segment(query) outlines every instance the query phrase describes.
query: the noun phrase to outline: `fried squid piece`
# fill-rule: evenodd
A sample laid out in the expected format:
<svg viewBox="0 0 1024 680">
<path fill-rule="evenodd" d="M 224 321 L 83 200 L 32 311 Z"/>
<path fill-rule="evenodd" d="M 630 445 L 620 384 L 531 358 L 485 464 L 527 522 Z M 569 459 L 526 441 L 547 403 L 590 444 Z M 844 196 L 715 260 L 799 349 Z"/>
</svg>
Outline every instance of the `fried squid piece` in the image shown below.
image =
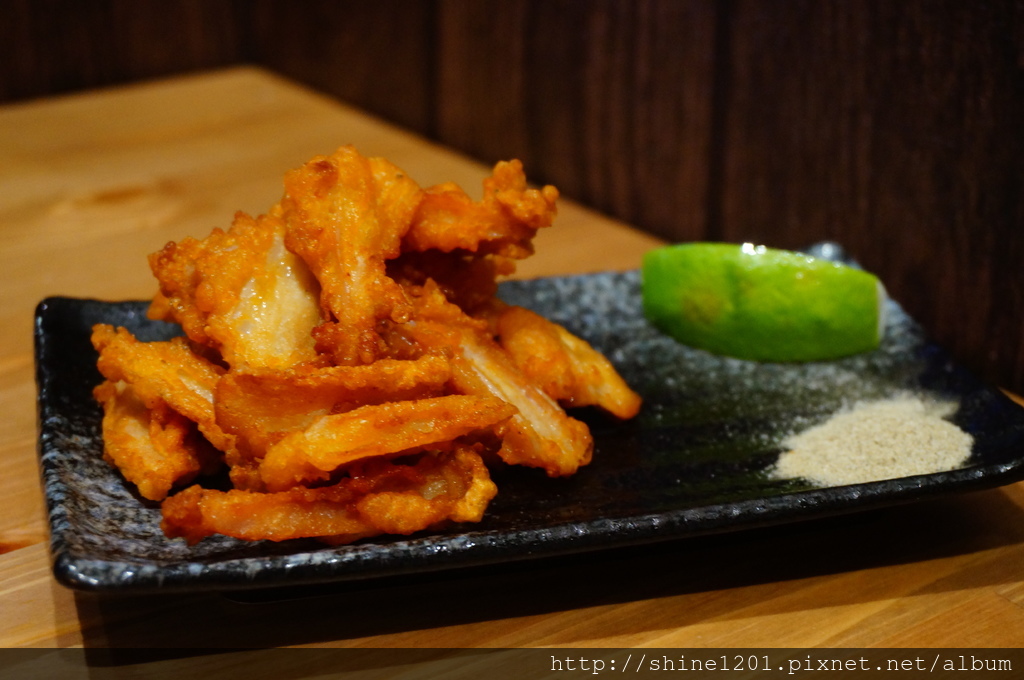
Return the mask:
<svg viewBox="0 0 1024 680">
<path fill-rule="evenodd" d="M 590 463 L 593 451 L 593 439 L 588 427 L 582 422 L 571 417 L 550 397 L 522 375 L 505 352 L 492 340 L 477 333 L 463 332 L 457 355 L 453 359 L 453 382 L 460 391 L 475 395 L 491 394 L 511 404 L 518 410 L 506 426 L 499 455 L 506 463 L 543 468 L 551 477 L 573 475 L 580 466 Z"/>
<path fill-rule="evenodd" d="M 140 342 L 126 329 L 98 323 L 93 329 L 92 344 L 99 353 L 97 368 L 108 381 L 123 381 L 132 387 L 134 393 L 148 408 L 159 408 L 163 403 L 197 424 L 200 432 L 219 450 L 227 451 L 233 448 L 235 439 L 217 426 L 213 401 L 216 384 L 225 370 L 192 352 L 187 342 L 182 338 L 158 342 Z"/>
<path fill-rule="evenodd" d="M 348 411 L 360 406 L 441 396 L 450 377 L 450 368 L 447 358 L 427 355 L 410 361 L 382 359 L 365 366 L 302 367 L 286 371 L 262 371 L 243 373 L 228 373 L 218 382 L 215 393 L 215 411 L 218 424 L 226 431 L 236 436 L 239 450 L 249 459 L 261 459 L 268 447 L 289 433 L 304 429 L 321 416 Z"/>
<path fill-rule="evenodd" d="M 627 419 L 637 415 L 641 405 L 641 399 L 626 383 L 608 360 L 588 343 L 559 325 L 527 309 L 516 306 L 506 306 L 497 313 L 495 321 L 500 343 L 522 373 L 532 382 L 538 385 L 550 396 L 568 407 L 597 406 L 619 418 Z"/>
<path fill-rule="evenodd" d="M 104 444 L 104 459 L 117 468 L 127 480 L 136 486 L 140 495 L 147 499 L 157 501 L 163 500 L 174 486 L 186 484 L 202 473 L 210 473 L 220 465 L 215 451 L 198 436 L 195 424 L 160 402 L 150 408 L 139 399 L 129 385 L 122 381 L 105 381 L 94 389 L 94 396 L 104 409 L 102 428 Z"/>
<path fill-rule="evenodd" d="M 383 319 L 406 320 L 409 310 L 402 288 L 385 274 L 385 260 L 398 256 L 403 238 L 423 193 L 417 184 L 387 161 L 363 157 L 351 147 L 343 147 L 332 155 L 318 157 L 285 175 L 285 195 L 277 210 L 287 225 L 287 246 L 305 261 L 321 285 L 321 306 L 325 315 L 329 315 L 339 331 L 328 334 L 334 361 L 341 365 L 369 364 L 380 355 L 381 346 L 376 324 Z"/>
<path fill-rule="evenodd" d="M 542 468 L 551 477 L 572 475 L 581 466 L 590 462 L 593 451 L 593 438 L 586 424 L 567 415 L 561 406 L 520 371 L 509 356 L 491 336 L 486 321 L 468 317 L 454 305 L 446 302 L 443 295 L 437 287 L 428 283 L 414 295 L 417 312 L 412 321 L 403 325 L 399 331 L 427 350 L 443 347 L 451 347 L 452 383 L 458 393 L 496 397 L 514 406 L 517 411 L 503 428 L 503 443 L 498 455 L 507 463 Z"/>
<path fill-rule="evenodd" d="M 213 534 L 221 534 L 247 540 L 281 541 L 295 538 L 318 537 L 335 544 L 345 544 L 361 538 L 387 533 L 406 535 L 429 528 L 447 520 L 459 522 L 480 520 L 487 505 L 497 491 L 479 454 L 471 448 L 462 447 L 448 453 L 424 454 L 413 463 L 375 459 L 353 466 L 349 476 L 332 486 L 313 488 L 298 487 L 277 493 L 261 493 L 241 490 L 219 491 L 193 486 L 164 501 L 162 528 L 168 537 L 183 537 L 191 544 Z"/>
<path fill-rule="evenodd" d="M 311 537 L 337 545 L 385 533 L 405 535 L 449 522 L 479 522 L 496 491 L 485 463 L 533 466 L 553 477 L 571 475 L 590 461 L 595 444 L 586 424 L 568 416 L 563 407 L 595 405 L 623 419 L 635 414 L 641 403 L 606 359 L 563 327 L 497 299 L 498 278 L 514 274 L 518 260 L 532 254 L 534 235 L 554 221 L 558 192 L 554 187 L 530 188 L 519 160 L 496 163 L 477 201 L 450 182 L 425 190 L 394 165 L 346 146 L 286 173 L 282 198 L 259 218 L 238 212 L 227 230 L 215 229 L 204 239 L 186 238 L 149 256 L 159 286 L 147 315 L 180 324 L 185 336 L 168 341 L 140 342 L 126 330 L 98 324 L 91 335 L 104 381 L 94 392 L 103 407 L 104 455 L 147 499 L 162 500 L 164 534 L 194 543 L 212 534 L 271 541 Z M 177 491 L 203 474 L 221 471 L 226 463 L 232 490 L 221 490 L 222 477 Z"/>
<path fill-rule="evenodd" d="M 424 286 L 430 279 L 441 289 L 447 299 L 469 314 L 490 305 L 497 293 L 499 277 L 515 273 L 515 263 L 512 259 L 498 255 L 470 253 L 465 251 L 441 252 L 436 249 L 422 252 L 408 252 L 388 263 L 389 275 L 404 286 Z"/>
<path fill-rule="evenodd" d="M 345 465 L 362 459 L 444 444 L 461 437 L 499 427 L 514 414 L 515 409 L 504 401 L 490 397 L 449 395 L 435 398 L 364 406 L 344 413 L 318 417 L 308 428 L 288 435 L 269 448 L 259 467 L 260 475 L 268 491 L 282 491 L 298 485 L 328 480 L 333 472 Z"/>
<path fill-rule="evenodd" d="M 557 189 L 549 185 L 539 189 L 528 188 L 522 164 L 517 160 L 497 162 L 490 177 L 484 180 L 484 193 L 481 201 L 475 203 L 458 185 L 448 182 L 426 189 L 421 203 L 403 243 L 403 249 L 422 252 L 433 249 L 449 252 L 459 249 L 473 252 L 490 253 L 521 260 L 533 253 L 532 240 L 538 229 L 551 225 L 556 213 Z"/>
<path fill-rule="evenodd" d="M 319 304 L 320 286 L 303 261 L 285 248 L 285 225 L 277 217 L 265 215 L 256 219 L 239 212 L 228 232 L 216 229 L 202 241 L 186 239 L 179 243 L 172 242 L 150 257 L 151 268 L 160 284 L 160 291 L 150 308 L 150 316 L 179 322 L 191 340 L 218 350 L 232 368 L 288 367 L 317 359 L 312 331 L 322 320 Z"/>
</svg>

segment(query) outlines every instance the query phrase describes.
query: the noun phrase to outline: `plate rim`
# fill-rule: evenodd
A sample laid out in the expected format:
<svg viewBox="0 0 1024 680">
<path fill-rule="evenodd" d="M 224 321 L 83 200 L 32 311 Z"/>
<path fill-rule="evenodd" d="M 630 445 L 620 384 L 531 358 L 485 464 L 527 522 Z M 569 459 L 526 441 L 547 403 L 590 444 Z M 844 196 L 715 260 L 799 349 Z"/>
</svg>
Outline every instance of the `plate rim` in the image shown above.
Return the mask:
<svg viewBox="0 0 1024 680">
<path fill-rule="evenodd" d="M 807 489 L 759 498 L 744 499 L 619 518 L 557 522 L 547 526 L 508 530 L 473 530 L 401 537 L 384 545 L 391 551 L 400 546 L 418 556 L 412 565 L 374 565 L 372 543 L 261 557 L 246 557 L 185 561 L 172 565 L 151 564 L 143 560 L 107 560 L 74 553 L 66 540 L 60 520 L 66 512 L 59 503 L 60 492 L 69 490 L 47 473 L 46 456 L 48 441 L 58 436 L 52 429 L 54 403 L 50 396 L 56 376 L 49 369 L 56 340 L 45 332 L 63 306 L 93 306 L 102 310 L 118 306 L 149 304 L 144 300 L 108 300 L 57 295 L 45 298 L 35 307 L 34 330 L 39 433 L 38 454 L 50 535 L 50 550 L 54 576 L 64 586 L 83 591 L 151 592 L 222 591 L 318 585 L 500 564 L 651 544 L 727 532 L 734 532 L 860 512 L 919 501 L 928 498 L 1002 486 L 1024 479 L 1024 453 L 1007 462 L 975 465 L 953 470 L 845 486 Z M 227 566 L 260 562 L 251 579 L 239 580 Z M 599 276 L 609 271 L 528 280 L 569 279 Z M 979 385 L 1019 407 L 999 390 L 977 380 Z M 285 569 L 289 580 L 282 584 L 275 569 Z M 318 555 L 323 557 L 297 561 L 297 557 Z M 118 579 L 100 578 L 103 574 L 119 574 Z"/>
</svg>

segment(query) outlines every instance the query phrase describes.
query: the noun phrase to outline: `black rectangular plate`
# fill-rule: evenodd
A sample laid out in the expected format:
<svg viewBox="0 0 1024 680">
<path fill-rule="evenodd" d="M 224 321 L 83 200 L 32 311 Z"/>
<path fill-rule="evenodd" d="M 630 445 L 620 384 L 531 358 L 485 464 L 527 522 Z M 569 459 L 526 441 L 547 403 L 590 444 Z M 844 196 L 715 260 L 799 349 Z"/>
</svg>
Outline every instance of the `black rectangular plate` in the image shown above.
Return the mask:
<svg viewBox="0 0 1024 680">
<path fill-rule="evenodd" d="M 549 479 L 537 470 L 505 468 L 493 474 L 500 491 L 482 522 L 409 537 L 383 537 L 343 547 L 328 547 L 313 540 L 250 543 L 216 536 L 189 547 L 181 539 L 169 540 L 161 533 L 159 504 L 145 501 L 102 458 L 101 413 L 90 392 L 100 380 L 89 338 L 94 323 L 122 325 L 146 341 L 177 335 L 178 327 L 146 319 L 146 303 L 49 298 L 38 305 L 35 330 L 40 431 L 39 450 L 56 579 L 75 589 L 122 592 L 215 591 L 318 584 L 484 566 L 531 558 L 559 556 L 850 513 L 955 492 L 999 486 L 1024 478 L 1024 409 L 955 364 L 946 352 L 927 340 L 918 325 L 891 300 L 885 339 L 877 351 L 837 361 L 805 364 L 756 363 L 715 356 L 680 345 L 651 328 L 641 313 L 638 271 L 506 282 L 499 293 L 507 302 L 530 307 L 585 338 L 606 354 L 646 401 L 638 418 L 622 423 L 588 410 L 573 414 L 589 423 L 596 441 L 593 463 L 568 479 Z M 959 403 L 952 420 L 975 439 L 969 464 L 962 469 L 844 487 L 820 488 L 800 480 L 779 481 L 767 473 L 778 457 L 781 440 L 858 401 L 909 394 Z"/>
</svg>

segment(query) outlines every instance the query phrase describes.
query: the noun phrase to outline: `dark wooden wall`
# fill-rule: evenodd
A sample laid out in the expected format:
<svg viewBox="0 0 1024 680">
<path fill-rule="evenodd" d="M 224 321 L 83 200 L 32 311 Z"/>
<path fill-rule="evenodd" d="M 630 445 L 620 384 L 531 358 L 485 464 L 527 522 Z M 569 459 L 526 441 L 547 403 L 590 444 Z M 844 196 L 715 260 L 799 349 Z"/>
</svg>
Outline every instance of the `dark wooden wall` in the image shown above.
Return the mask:
<svg viewBox="0 0 1024 680">
<path fill-rule="evenodd" d="M 962 361 L 998 384 L 1024 390 L 1024 0 L 89 0 L 0 0 L 0 101 L 11 101 L 240 63 L 260 64 L 488 161 L 514 156 L 523 159 L 533 180 L 556 183 L 564 194 L 672 240 L 749 240 L 792 249 L 823 239 L 837 240 L 884 280 L 891 293 Z"/>
</svg>

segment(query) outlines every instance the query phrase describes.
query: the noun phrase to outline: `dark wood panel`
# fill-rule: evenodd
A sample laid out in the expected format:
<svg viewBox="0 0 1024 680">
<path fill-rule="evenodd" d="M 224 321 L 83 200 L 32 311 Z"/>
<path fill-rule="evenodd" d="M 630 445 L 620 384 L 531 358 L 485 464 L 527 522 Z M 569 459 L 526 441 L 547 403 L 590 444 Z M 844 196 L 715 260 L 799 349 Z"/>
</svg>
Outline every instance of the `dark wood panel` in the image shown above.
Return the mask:
<svg viewBox="0 0 1024 680">
<path fill-rule="evenodd" d="M 441 2 L 438 35 L 439 83 L 437 101 L 439 138 L 486 160 L 520 156 L 532 178 L 556 184 L 564 194 L 664 235 L 694 238 L 704 233 L 708 161 L 715 9 L 715 2 L 589 2 L 553 1 L 469 2 L 450 0 Z"/>
<path fill-rule="evenodd" d="M 432 132 L 435 85 L 434 54 L 434 3 L 426 0 L 252 0 L 238 5 L 237 20 L 245 41 L 241 54 L 243 59 L 268 67 L 284 75 L 420 132 Z"/>
<path fill-rule="evenodd" d="M 555 183 L 564 194 L 672 240 L 719 239 L 795 247 L 826 238 L 844 243 L 959 358 L 1000 384 L 1024 391 L 1024 206 L 1024 0 L 792 0 L 783 3 L 758 0 L 375 0 L 90 0 L 0 0 L 0 101 L 9 101 L 243 62 L 255 62 L 488 161 L 521 157 L 532 180 Z"/>
<path fill-rule="evenodd" d="M 427 133 L 433 129 L 434 47 L 434 2 L 415 0 L 341 0 L 88 0 L 0 0 L 0 101 L 13 101 L 248 62 L 262 65 L 411 128 Z"/>
<path fill-rule="evenodd" d="M 727 240 L 751 240 L 795 248 L 822 237 L 841 241 L 869 268 L 879 273 L 895 297 L 958 357 L 1001 384 L 1024 388 L 1021 323 L 1024 312 L 1024 157 L 1020 121 L 1024 119 L 1024 83 L 1021 36 L 1024 2 L 821 2 L 813 0 L 776 3 L 741 0 L 733 4 L 727 32 L 730 65 L 725 86 L 722 190 L 720 195 L 721 233 Z"/>
<path fill-rule="evenodd" d="M 239 37 L 235 20 L 235 2 L 228 0 L 91 0 L 85 3 L 74 0 L 0 0 L 0 101 L 12 101 L 56 94 L 221 66 L 235 62 L 238 57 Z"/>
</svg>

